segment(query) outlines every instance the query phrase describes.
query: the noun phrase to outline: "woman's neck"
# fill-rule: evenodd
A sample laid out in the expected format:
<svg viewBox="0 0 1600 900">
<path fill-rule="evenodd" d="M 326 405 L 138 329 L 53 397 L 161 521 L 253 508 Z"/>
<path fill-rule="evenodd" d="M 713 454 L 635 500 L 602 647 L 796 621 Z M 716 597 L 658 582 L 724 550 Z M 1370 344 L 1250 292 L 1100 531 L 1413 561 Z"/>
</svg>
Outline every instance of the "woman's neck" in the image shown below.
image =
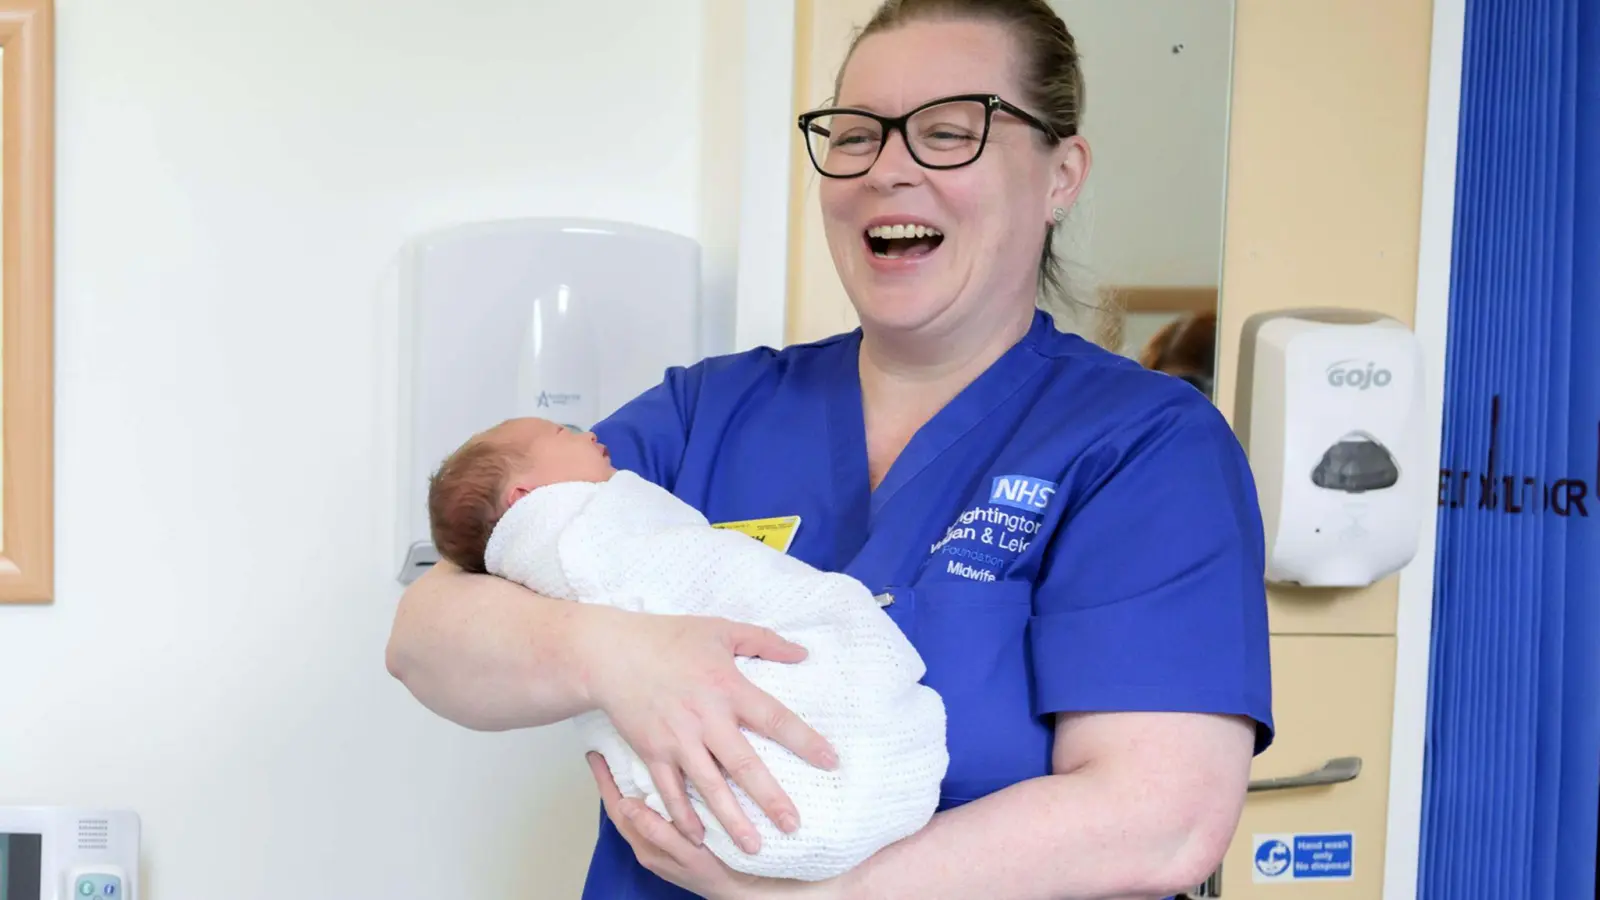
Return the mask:
<svg viewBox="0 0 1600 900">
<path fill-rule="evenodd" d="M 912 334 L 884 337 L 864 330 L 858 362 L 871 481 L 874 488 L 916 432 L 1026 334 L 1033 320 L 1031 308 L 1026 316 L 1013 317 L 989 329 L 955 328 L 940 334 Z"/>
<path fill-rule="evenodd" d="M 864 330 L 859 357 L 860 378 L 865 402 L 870 406 L 887 400 L 896 405 L 914 398 L 937 399 L 941 407 L 1010 349 L 1028 332 L 1034 318 L 1031 307 L 1026 315 L 1008 316 L 1004 321 L 991 321 L 988 328 L 961 326 L 934 331 L 932 325 L 920 332 L 886 335 Z"/>
</svg>

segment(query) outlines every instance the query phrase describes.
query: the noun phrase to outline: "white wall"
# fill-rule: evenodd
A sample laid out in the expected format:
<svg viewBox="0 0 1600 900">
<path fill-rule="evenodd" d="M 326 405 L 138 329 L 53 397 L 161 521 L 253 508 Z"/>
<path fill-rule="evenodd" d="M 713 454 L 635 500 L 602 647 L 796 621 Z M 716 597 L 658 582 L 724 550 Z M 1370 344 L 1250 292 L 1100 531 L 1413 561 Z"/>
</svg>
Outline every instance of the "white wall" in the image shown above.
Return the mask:
<svg viewBox="0 0 1600 900">
<path fill-rule="evenodd" d="M 474 218 L 550 213 L 618 217 L 707 237 L 712 294 L 729 295 L 736 182 L 706 177 L 705 151 L 740 120 L 704 117 L 703 54 L 737 53 L 741 25 L 708 20 L 702 0 L 612 0 L 598 16 L 567 0 L 59 0 L 58 601 L 53 607 L 0 609 L 0 802 L 132 806 L 145 818 L 147 900 L 490 897 L 576 897 L 599 808 L 586 767 L 565 732 L 483 735 L 456 728 L 425 711 L 384 670 L 383 648 L 399 586 L 393 582 L 394 258 L 403 240 L 417 231 Z"/>
</svg>

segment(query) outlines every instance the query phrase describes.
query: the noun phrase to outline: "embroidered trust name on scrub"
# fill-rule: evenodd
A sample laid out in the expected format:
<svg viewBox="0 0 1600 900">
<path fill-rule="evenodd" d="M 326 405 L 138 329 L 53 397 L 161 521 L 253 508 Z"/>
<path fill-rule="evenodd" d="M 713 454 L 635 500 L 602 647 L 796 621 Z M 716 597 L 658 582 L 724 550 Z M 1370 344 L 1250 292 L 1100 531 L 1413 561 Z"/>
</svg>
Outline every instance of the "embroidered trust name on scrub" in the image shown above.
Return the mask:
<svg viewBox="0 0 1600 900">
<path fill-rule="evenodd" d="M 998 577 L 996 571 L 1027 549 L 1038 532 L 1042 515 L 1057 490 L 1056 483 L 1023 475 L 1004 475 L 993 478 L 987 501 L 960 514 L 941 539 L 930 546 L 930 556 L 943 554 L 949 558 L 946 564 L 946 573 L 978 581 L 995 581 Z"/>
</svg>

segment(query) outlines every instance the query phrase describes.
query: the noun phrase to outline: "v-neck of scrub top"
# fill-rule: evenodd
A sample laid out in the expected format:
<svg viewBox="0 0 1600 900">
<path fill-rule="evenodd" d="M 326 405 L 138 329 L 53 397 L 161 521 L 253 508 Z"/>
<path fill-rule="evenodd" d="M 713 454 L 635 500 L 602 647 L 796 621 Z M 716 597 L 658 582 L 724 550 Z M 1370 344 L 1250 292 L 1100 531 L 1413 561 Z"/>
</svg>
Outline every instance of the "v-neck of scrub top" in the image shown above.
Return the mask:
<svg viewBox="0 0 1600 900">
<path fill-rule="evenodd" d="M 871 488 L 859 359 L 861 333 L 858 328 L 839 348 L 841 357 L 829 385 L 827 423 L 834 476 L 835 507 L 844 513 L 836 524 L 841 570 L 873 584 L 885 574 L 860 571 L 868 561 L 900 559 L 906 548 L 874 553 L 876 541 L 903 539 L 905 534 L 877 527 L 896 510 L 896 500 L 937 459 L 1006 405 L 1005 401 L 1045 369 L 1046 359 L 1033 349 L 1043 330 L 1054 327 L 1049 317 L 1036 310 L 1028 332 L 915 432 L 876 489 Z"/>
</svg>

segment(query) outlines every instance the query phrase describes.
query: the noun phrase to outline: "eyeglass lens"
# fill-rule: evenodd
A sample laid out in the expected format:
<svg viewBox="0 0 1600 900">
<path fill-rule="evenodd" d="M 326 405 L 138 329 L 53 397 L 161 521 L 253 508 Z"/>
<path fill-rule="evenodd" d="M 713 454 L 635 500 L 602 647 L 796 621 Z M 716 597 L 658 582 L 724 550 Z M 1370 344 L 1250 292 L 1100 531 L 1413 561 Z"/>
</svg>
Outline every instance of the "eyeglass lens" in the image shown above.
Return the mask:
<svg viewBox="0 0 1600 900">
<path fill-rule="evenodd" d="M 906 124 L 910 153 L 919 164 L 930 167 L 952 167 L 970 162 L 979 154 L 986 136 L 987 108 L 981 101 L 961 100 L 936 105 L 917 112 Z M 880 154 L 885 138 L 883 124 L 872 118 L 854 113 L 835 113 L 821 116 L 811 121 L 807 134 L 811 155 L 819 169 L 832 176 L 858 175 L 870 168 Z"/>
</svg>

